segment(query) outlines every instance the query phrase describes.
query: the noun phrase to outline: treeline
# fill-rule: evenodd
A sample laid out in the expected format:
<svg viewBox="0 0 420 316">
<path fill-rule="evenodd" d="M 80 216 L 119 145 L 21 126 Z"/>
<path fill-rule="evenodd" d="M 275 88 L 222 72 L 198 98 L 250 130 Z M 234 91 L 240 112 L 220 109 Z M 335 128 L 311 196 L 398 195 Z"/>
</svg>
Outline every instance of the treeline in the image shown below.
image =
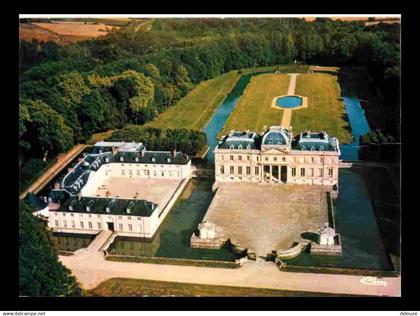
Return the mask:
<svg viewBox="0 0 420 316">
<path fill-rule="evenodd" d="M 207 138 L 205 132 L 183 129 L 166 129 L 164 130 L 156 128 L 145 128 L 138 126 L 130 126 L 114 132 L 107 140 L 112 141 L 141 142 L 145 145 L 147 150 L 156 151 L 170 151 L 174 150 L 181 151 L 191 156 L 197 155 L 200 151 L 204 149 L 207 143 Z"/>
<path fill-rule="evenodd" d="M 70 272 L 62 263 L 58 261 L 58 255 L 57 251 L 53 246 L 50 234 L 44 221 L 32 215 L 32 208 L 24 202 L 20 200 L 19 209 L 19 295 L 24 296 L 79 296 L 83 294 L 82 289 Z"/>
<path fill-rule="evenodd" d="M 149 31 L 127 27 L 111 33 L 103 39 L 97 39 L 60 47 L 43 43 L 21 43 L 21 68 L 25 69 L 20 78 L 20 115 L 21 157 L 35 155 L 43 157 L 63 151 L 76 142 L 85 141 L 92 133 L 112 128 L 121 128 L 128 123 L 141 124 L 151 120 L 190 91 L 195 84 L 234 69 L 292 63 L 296 59 L 302 62 L 329 65 L 368 65 L 378 73 L 382 71 L 394 77 L 400 76 L 395 70 L 399 65 L 399 25 L 384 25 L 366 26 L 362 23 L 322 20 L 311 22 L 295 19 L 156 19 Z"/>
<path fill-rule="evenodd" d="M 374 130 L 360 137 L 360 159 L 367 161 L 377 161 L 393 163 L 400 163 L 401 146 L 400 141 L 391 135 L 384 135 L 384 133 L 379 130 Z"/>
</svg>

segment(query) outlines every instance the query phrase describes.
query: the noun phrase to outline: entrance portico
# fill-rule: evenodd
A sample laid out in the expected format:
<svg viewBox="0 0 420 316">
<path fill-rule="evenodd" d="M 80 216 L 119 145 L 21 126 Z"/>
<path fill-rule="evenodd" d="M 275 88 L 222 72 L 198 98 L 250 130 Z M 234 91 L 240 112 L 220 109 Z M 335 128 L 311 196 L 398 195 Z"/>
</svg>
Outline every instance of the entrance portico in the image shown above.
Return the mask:
<svg viewBox="0 0 420 316">
<path fill-rule="evenodd" d="M 262 169 L 263 171 L 263 176 L 262 181 L 268 183 L 286 183 L 287 181 L 287 174 L 288 170 L 286 165 L 279 165 L 265 164 Z"/>
</svg>

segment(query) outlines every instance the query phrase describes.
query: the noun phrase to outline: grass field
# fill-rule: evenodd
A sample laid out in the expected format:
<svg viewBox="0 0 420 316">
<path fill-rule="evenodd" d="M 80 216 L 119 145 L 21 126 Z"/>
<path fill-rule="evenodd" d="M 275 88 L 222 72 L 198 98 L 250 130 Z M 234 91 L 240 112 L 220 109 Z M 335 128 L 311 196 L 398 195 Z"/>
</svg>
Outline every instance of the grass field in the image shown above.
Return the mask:
<svg viewBox="0 0 420 316">
<path fill-rule="evenodd" d="M 308 108 L 294 110 L 292 113 L 291 125 L 295 134 L 308 129 L 314 131 L 318 131 L 327 130 L 329 134 L 338 137 L 341 143 L 351 142 L 351 133 L 349 124 L 346 120 L 344 113 L 344 102 L 339 100 L 340 96 L 340 89 L 335 75 L 320 73 L 313 74 L 302 74 L 298 76 L 296 85 L 295 94 L 308 97 Z M 276 125 L 280 125 L 283 113 L 283 110 L 274 109 L 271 106 L 272 99 L 276 96 L 287 93 L 290 77 L 285 74 L 264 74 L 252 78 L 243 95 L 225 125 L 220 135 L 228 133 L 231 129 L 262 131 L 264 126 Z"/>
<path fill-rule="evenodd" d="M 271 107 L 272 99 L 277 96 L 286 94 L 287 93 L 290 77 L 285 74 L 264 74 L 253 77 L 251 80 L 234 110 L 228 119 L 221 133 L 222 134 L 227 134 L 231 129 L 242 130 L 262 131 L 263 126 L 280 125 L 282 117 L 283 111 Z"/>
<path fill-rule="evenodd" d="M 228 297 L 241 296 L 256 297 L 260 296 L 269 297 L 294 297 L 292 296 L 305 297 L 334 296 L 351 296 L 349 295 L 338 295 L 323 293 L 292 291 L 283 290 L 263 289 L 240 287 L 193 284 L 147 280 L 142 280 L 122 278 L 115 278 L 104 281 L 94 289 L 88 291 L 87 296 L 177 296 L 221 296 Z"/>
<path fill-rule="evenodd" d="M 351 142 L 351 132 L 349 124 L 345 117 L 344 108 L 345 110 L 344 102 L 340 100 L 340 89 L 336 76 L 322 73 L 316 73 L 314 74 L 303 74 L 297 77 L 297 81 L 296 85 L 295 94 L 308 97 L 308 108 L 293 111 L 291 123 L 294 134 L 309 129 L 313 131 L 319 131 L 326 130 L 329 134 L 338 138 L 341 143 Z"/>
<path fill-rule="evenodd" d="M 198 130 L 202 130 L 218 106 L 232 89 L 240 76 L 237 71 L 232 71 L 215 78 L 201 83 L 187 95 L 177 102 L 175 106 L 171 107 L 163 113 L 158 116 L 155 120 L 145 125 L 146 127 L 167 128 L 185 128 Z"/>
</svg>

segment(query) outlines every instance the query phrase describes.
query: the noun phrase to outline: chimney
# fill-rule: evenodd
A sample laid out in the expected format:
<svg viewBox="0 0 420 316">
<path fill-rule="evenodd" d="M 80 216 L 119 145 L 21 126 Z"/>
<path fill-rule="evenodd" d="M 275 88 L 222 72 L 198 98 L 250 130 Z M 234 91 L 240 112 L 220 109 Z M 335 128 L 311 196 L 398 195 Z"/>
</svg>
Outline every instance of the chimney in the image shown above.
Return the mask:
<svg viewBox="0 0 420 316">
<path fill-rule="evenodd" d="M 177 151 L 176 153 L 176 148 L 174 148 L 172 153 L 174 158 L 176 157 Z"/>
<path fill-rule="evenodd" d="M 59 182 L 55 182 L 54 185 L 54 189 L 60 189 L 60 183 Z"/>
<path fill-rule="evenodd" d="M 82 196 L 80 192 L 78 193 L 77 194 L 78 201 L 80 201 Z"/>
<path fill-rule="evenodd" d="M 116 153 L 116 147 L 114 146 L 112 146 L 112 155 L 115 155 Z"/>
</svg>

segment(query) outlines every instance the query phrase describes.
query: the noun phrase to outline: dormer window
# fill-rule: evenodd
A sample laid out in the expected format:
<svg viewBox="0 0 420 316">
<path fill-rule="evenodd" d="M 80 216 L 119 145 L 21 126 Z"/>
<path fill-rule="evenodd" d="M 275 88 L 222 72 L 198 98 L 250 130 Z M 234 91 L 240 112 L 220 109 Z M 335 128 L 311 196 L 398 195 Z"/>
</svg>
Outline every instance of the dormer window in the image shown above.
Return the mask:
<svg viewBox="0 0 420 316">
<path fill-rule="evenodd" d="M 71 206 L 70 204 L 68 209 L 71 211 L 73 211 L 73 209 L 74 209 L 72 205 Z"/>
<path fill-rule="evenodd" d="M 245 147 L 248 149 L 252 148 L 251 147 L 251 145 L 249 144 Z"/>
<path fill-rule="evenodd" d="M 240 145 L 242 144 L 238 145 L 238 149 L 242 149 L 242 145 Z"/>
<path fill-rule="evenodd" d="M 105 159 L 106 164 L 107 163 L 109 162 L 109 158 L 107 156 Z"/>
<path fill-rule="evenodd" d="M 121 155 L 120 160 L 120 161 L 124 161 L 124 159 Z"/>
<path fill-rule="evenodd" d="M 230 146 L 230 149 L 234 149 L 234 145 L 232 143 Z"/>
<path fill-rule="evenodd" d="M 106 209 L 105 209 L 107 213 L 110 213 L 110 207 L 106 207 Z"/>
<path fill-rule="evenodd" d="M 152 162 L 156 162 L 156 158 L 154 157 L 152 157 L 151 160 Z"/>
<path fill-rule="evenodd" d="M 139 157 L 135 157 L 135 161 L 138 162 L 139 161 Z"/>
<path fill-rule="evenodd" d="M 171 162 L 171 158 L 169 157 L 167 157 L 167 162 L 170 163 Z"/>
</svg>

